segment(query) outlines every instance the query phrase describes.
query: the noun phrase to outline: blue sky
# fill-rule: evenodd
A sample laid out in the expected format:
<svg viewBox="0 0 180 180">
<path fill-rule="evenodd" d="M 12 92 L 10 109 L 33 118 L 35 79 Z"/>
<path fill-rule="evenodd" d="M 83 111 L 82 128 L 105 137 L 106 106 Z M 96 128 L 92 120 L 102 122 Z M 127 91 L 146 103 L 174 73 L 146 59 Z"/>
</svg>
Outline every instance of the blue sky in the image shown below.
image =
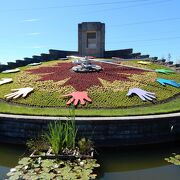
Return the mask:
<svg viewBox="0 0 180 180">
<path fill-rule="evenodd" d="M 29 57 L 43 53 L 48 53 L 48 49 L 73 50 L 77 50 L 78 46 L 77 31 L 77 24 L 83 22 L 95 22 L 93 21 L 104 22 L 106 25 L 106 50 L 113 50 L 118 49 L 133 48 L 135 52 L 142 52 L 142 54 L 149 54 L 153 56 L 163 57 L 167 58 L 169 52 L 171 55 L 173 61 L 180 60 L 180 0 L 95 0 L 79 0 L 75 1 L 71 0 L 46 0 L 33 0 L 29 1 L 19 0 L 7 0 L 0 2 L 0 63 L 4 63 L 8 61 L 13 61 L 17 59 L 22 59 L 25 57 Z"/>
</svg>

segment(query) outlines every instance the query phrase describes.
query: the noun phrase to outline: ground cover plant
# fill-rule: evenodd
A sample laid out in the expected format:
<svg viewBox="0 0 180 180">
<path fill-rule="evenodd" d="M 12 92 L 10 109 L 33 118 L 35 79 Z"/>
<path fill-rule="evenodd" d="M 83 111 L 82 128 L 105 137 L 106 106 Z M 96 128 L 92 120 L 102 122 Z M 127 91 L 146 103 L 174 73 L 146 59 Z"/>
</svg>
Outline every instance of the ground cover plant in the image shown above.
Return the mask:
<svg viewBox="0 0 180 180">
<path fill-rule="evenodd" d="M 75 73 L 70 69 L 74 66 L 71 61 L 50 61 L 36 67 L 22 67 L 20 72 L 13 74 L 4 74 L 0 73 L 0 78 L 8 77 L 9 78 L 13 78 L 13 82 L 5 85 L 0 85 L 0 97 L 1 103 L 7 102 L 3 95 L 10 93 L 11 89 L 26 87 L 34 87 L 34 92 L 24 99 L 20 98 L 16 100 L 9 100 L 8 103 L 14 103 L 23 105 L 34 106 L 38 108 L 45 107 L 67 108 L 66 102 L 70 99 L 67 97 L 65 98 L 62 96 L 76 91 L 87 91 L 88 95 L 92 100 L 92 103 L 88 103 L 84 106 L 78 105 L 78 108 L 94 109 L 109 108 L 113 109 L 124 108 L 130 108 L 138 106 L 154 106 L 154 103 L 156 104 L 165 102 L 174 97 L 177 97 L 180 92 L 179 89 L 168 85 L 164 86 L 156 82 L 156 78 L 163 78 L 180 82 L 180 75 L 176 73 L 169 74 L 165 74 L 137 69 L 112 65 L 98 62 L 97 64 L 101 66 L 103 70 L 99 72 L 89 73 Z M 155 102 L 143 101 L 137 96 L 130 97 L 126 96 L 127 93 L 130 88 L 141 88 L 147 91 L 154 92 L 157 98 Z M 169 69 L 162 65 L 157 65 L 153 63 L 149 65 L 142 65 L 137 63 L 137 61 L 128 61 L 122 63 L 124 64 L 142 67 L 148 69 Z"/>
</svg>

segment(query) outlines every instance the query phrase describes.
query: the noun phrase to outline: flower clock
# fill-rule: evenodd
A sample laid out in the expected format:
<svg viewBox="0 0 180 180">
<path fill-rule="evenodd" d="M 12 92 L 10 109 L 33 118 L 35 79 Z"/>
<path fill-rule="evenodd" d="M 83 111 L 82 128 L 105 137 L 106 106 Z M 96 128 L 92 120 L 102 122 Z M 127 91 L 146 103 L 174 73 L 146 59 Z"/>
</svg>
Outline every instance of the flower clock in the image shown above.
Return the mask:
<svg viewBox="0 0 180 180">
<path fill-rule="evenodd" d="M 98 87 L 96 88 L 108 86 L 109 82 L 111 85 L 114 81 L 115 82 L 119 81 L 119 87 L 122 81 L 122 83 L 130 82 L 133 80 L 131 79 L 133 75 L 141 75 L 145 72 L 147 72 L 148 71 L 133 68 L 117 66 L 117 65 L 102 63 L 96 63 L 96 64 L 101 66 L 102 70 L 98 72 L 90 72 L 80 73 L 72 71 L 73 64 L 70 62 L 63 62 L 50 66 L 45 66 L 37 68 L 31 69 L 27 69 L 28 73 L 38 75 L 38 77 L 37 81 L 50 81 L 57 82 L 61 81 L 65 82 L 59 86 L 72 86 L 74 90 L 74 91 L 67 94 L 64 94 L 63 97 L 68 97 L 70 98 L 67 103 L 68 105 L 72 103 L 76 106 L 77 106 L 79 102 L 80 104 L 85 105 L 87 101 L 88 102 L 92 102 L 91 98 L 88 94 L 88 90 L 92 87 Z"/>
<path fill-rule="evenodd" d="M 0 73 L 0 99 L 5 100 L 11 103 L 10 101 L 21 104 L 39 107 L 64 107 L 72 104 L 80 108 L 85 105 L 85 108 L 123 108 L 148 105 L 152 105 L 155 103 L 163 103 L 163 102 L 171 99 L 179 94 L 180 83 L 180 75 L 174 72 L 172 74 L 169 69 L 153 63 L 147 65 L 145 64 L 140 64 L 135 61 L 125 61 L 118 63 L 103 61 L 99 61 L 95 60 L 88 64 L 82 59 L 83 64 L 73 64 L 73 62 L 67 60 L 65 61 L 55 61 L 45 62 L 32 67 L 28 66 L 15 73 Z M 78 71 L 74 71 L 74 67 L 78 65 Z M 93 67 L 100 67 L 97 72 Z"/>
</svg>

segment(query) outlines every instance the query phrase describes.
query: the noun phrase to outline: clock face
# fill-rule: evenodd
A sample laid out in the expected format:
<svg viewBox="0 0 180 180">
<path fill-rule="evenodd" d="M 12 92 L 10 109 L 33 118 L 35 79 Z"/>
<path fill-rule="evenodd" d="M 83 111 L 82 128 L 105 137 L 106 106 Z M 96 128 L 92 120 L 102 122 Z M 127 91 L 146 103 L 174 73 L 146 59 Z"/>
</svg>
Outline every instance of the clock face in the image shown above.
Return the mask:
<svg viewBox="0 0 180 180">
<path fill-rule="evenodd" d="M 4 94 L 7 94 L 11 89 L 23 87 L 31 87 L 35 90 L 26 98 L 19 98 L 16 100 L 11 100 L 17 103 L 39 106 L 42 107 L 66 107 L 67 101 L 69 105 L 71 103 L 83 108 L 119 108 L 141 106 L 148 105 L 153 106 L 152 100 L 156 103 L 163 103 L 179 93 L 179 88 L 168 84 L 164 86 L 156 80 L 159 78 L 168 80 L 180 81 L 180 74 L 169 74 L 156 72 L 155 69 L 162 69 L 166 67 L 155 64 L 135 61 L 125 61 L 117 63 L 108 63 L 109 61 L 102 62 L 94 61 L 92 64 L 102 68 L 100 71 L 94 72 L 91 71 L 82 73 L 83 72 L 74 72 L 72 69 L 74 65 L 71 61 L 67 60 L 65 61 L 53 61 L 44 63 L 34 67 L 27 67 L 16 74 L 13 74 L 13 83 L 1 86 L 0 88 L 2 93 L 0 97 L 2 99 Z M 154 98 L 150 98 L 153 94 Z M 152 94 L 146 94 L 149 92 Z"/>
</svg>

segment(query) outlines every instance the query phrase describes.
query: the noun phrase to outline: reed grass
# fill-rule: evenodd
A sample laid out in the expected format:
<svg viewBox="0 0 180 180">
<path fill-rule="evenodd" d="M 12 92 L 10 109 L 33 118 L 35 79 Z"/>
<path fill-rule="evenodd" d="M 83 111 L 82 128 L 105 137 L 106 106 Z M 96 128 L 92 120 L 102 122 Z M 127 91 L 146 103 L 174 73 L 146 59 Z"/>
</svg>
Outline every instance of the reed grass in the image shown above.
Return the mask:
<svg viewBox="0 0 180 180">
<path fill-rule="evenodd" d="M 68 149 L 70 150 L 75 148 L 76 144 L 77 129 L 75 123 L 75 109 L 71 109 L 73 110 L 70 110 L 70 116 L 69 116 L 67 121 L 63 122 L 59 121 L 51 122 L 48 126 L 48 132 L 45 133 L 45 138 L 46 138 L 54 153 L 57 154 L 61 153 L 63 150 L 64 149 Z"/>
<path fill-rule="evenodd" d="M 59 154 L 62 150 L 63 148 L 63 127 L 64 125 L 60 122 L 52 122 L 54 123 L 50 123 L 48 126 L 48 131 L 49 132 L 45 133 L 45 137 L 47 140 L 52 149 L 55 154 Z"/>
</svg>

